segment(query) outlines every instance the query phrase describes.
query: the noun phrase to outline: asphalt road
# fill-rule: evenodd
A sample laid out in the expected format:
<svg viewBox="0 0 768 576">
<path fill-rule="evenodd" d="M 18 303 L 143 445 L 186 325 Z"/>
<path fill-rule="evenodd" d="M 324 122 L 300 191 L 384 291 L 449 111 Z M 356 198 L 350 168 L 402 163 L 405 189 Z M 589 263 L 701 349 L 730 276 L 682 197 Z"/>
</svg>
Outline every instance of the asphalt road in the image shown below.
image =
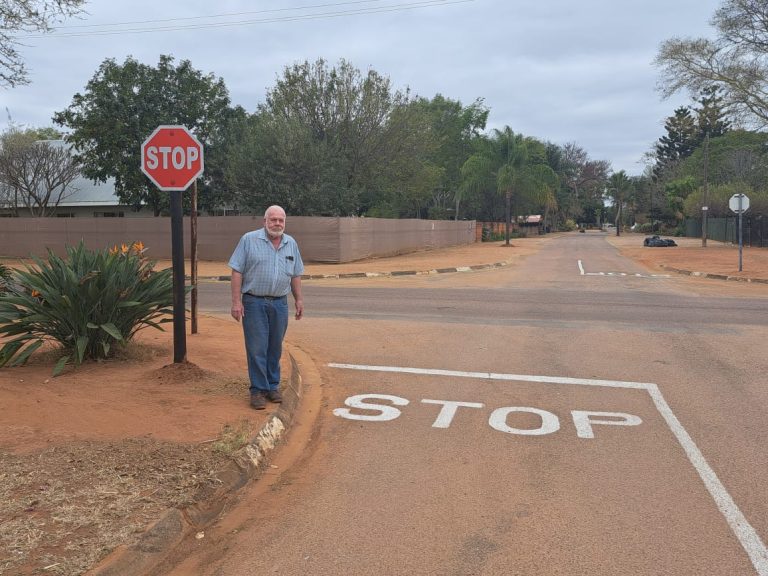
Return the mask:
<svg viewBox="0 0 768 576">
<path fill-rule="evenodd" d="M 289 340 L 311 354 L 321 369 L 323 400 L 317 426 L 298 463 L 285 471 L 277 464 L 203 540 L 185 543 L 164 574 L 280 574 L 747 575 L 768 576 L 768 446 L 765 342 L 768 335 L 768 296 L 751 289 L 722 296 L 686 278 L 652 277 L 621 256 L 600 237 L 570 236 L 548 242 L 542 251 L 514 268 L 438 276 L 305 283 L 306 318 L 289 326 Z M 201 311 L 228 313 L 228 284 L 201 286 Z"/>
</svg>

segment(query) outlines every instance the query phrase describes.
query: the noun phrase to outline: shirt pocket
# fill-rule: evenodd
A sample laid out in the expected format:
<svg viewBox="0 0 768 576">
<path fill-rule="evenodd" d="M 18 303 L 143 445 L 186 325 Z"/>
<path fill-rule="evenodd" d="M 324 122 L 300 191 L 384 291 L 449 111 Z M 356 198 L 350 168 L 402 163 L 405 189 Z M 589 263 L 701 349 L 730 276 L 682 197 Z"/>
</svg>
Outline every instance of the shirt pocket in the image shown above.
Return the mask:
<svg viewBox="0 0 768 576">
<path fill-rule="evenodd" d="M 295 270 L 295 257 L 281 257 L 281 266 L 284 274 L 293 277 Z"/>
</svg>

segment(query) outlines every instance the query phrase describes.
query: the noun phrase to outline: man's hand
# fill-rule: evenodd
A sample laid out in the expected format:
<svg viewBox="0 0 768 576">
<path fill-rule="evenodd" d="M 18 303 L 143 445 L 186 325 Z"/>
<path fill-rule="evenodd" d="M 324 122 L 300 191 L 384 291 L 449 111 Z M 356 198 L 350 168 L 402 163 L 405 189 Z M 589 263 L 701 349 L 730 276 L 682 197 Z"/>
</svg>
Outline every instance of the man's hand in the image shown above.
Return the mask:
<svg viewBox="0 0 768 576">
<path fill-rule="evenodd" d="M 244 309 L 242 304 L 243 303 L 239 302 L 232 305 L 231 311 L 231 315 L 235 320 L 239 322 L 244 316 Z"/>
<path fill-rule="evenodd" d="M 296 320 L 300 320 L 303 316 L 303 309 L 304 309 L 302 300 L 296 300 L 295 303 L 295 318 Z"/>
</svg>

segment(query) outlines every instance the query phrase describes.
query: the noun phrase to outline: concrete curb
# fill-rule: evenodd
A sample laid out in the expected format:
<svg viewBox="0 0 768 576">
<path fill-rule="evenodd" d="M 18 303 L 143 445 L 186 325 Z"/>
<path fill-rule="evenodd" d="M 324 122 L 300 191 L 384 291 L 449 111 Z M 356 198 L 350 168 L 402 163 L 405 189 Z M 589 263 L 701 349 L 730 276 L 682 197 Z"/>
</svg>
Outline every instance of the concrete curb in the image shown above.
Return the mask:
<svg viewBox="0 0 768 576">
<path fill-rule="evenodd" d="M 170 509 L 141 536 L 138 542 L 129 546 L 120 546 L 87 572 L 87 576 L 136 576 L 147 573 L 164 559 L 170 551 L 193 532 L 201 531 L 217 519 L 233 495 L 250 481 L 258 477 L 267 465 L 272 454 L 290 427 L 305 390 L 302 377 L 302 367 L 311 360 L 305 353 L 285 343 L 291 361 L 291 373 L 283 392 L 283 401 L 278 408 L 267 420 L 248 445 L 237 453 L 233 459 L 219 474 L 220 485 L 214 490 L 204 490 L 195 497 L 195 503 L 183 509 Z"/>
<path fill-rule="evenodd" d="M 682 275 L 686 275 L 696 277 L 739 282 L 768 284 L 768 279 L 744 277 L 710 273 L 685 270 L 666 266 L 662 264 L 661 267 L 665 269 Z"/>
<path fill-rule="evenodd" d="M 309 274 L 301 276 L 303 280 L 338 279 L 392 277 L 410 275 L 428 275 L 435 274 L 467 272 L 504 267 L 509 265 L 510 261 L 504 261 L 488 264 L 474 265 L 425 270 L 409 270 L 382 272 L 359 272 L 332 274 Z M 231 275 L 221 275 L 219 276 L 199 276 L 198 281 L 217 281 L 226 282 L 231 281 Z M 190 280 L 189 275 L 185 279 Z"/>
</svg>

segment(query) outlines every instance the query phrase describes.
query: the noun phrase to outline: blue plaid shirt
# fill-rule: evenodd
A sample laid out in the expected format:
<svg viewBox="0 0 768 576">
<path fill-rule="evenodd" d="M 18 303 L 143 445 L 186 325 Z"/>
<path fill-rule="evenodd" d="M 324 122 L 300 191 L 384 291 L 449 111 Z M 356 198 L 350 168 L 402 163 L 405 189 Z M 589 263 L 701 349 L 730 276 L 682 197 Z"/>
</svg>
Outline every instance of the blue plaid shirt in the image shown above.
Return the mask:
<svg viewBox="0 0 768 576">
<path fill-rule="evenodd" d="M 249 232 L 242 236 L 228 263 L 229 267 L 243 275 L 241 292 L 261 296 L 273 296 L 278 297 L 287 295 L 290 291 L 291 278 L 303 275 L 304 267 L 297 243 L 292 237 L 286 234 L 282 235 L 279 247 L 275 250 L 263 227 L 255 231 Z"/>
</svg>

